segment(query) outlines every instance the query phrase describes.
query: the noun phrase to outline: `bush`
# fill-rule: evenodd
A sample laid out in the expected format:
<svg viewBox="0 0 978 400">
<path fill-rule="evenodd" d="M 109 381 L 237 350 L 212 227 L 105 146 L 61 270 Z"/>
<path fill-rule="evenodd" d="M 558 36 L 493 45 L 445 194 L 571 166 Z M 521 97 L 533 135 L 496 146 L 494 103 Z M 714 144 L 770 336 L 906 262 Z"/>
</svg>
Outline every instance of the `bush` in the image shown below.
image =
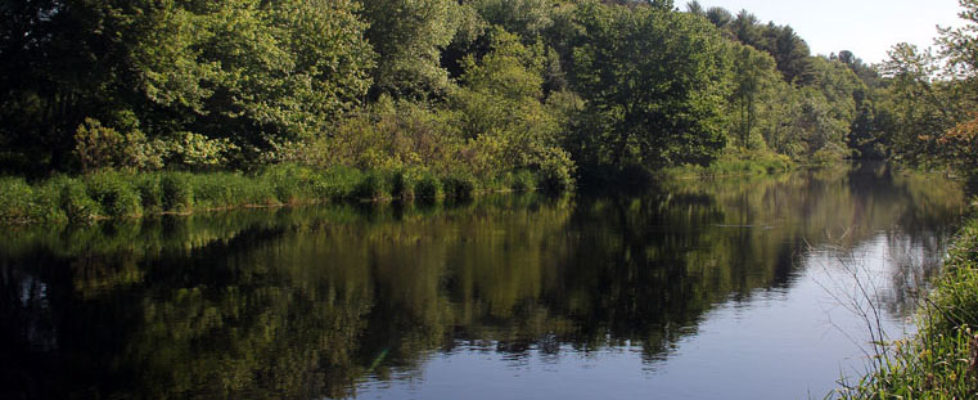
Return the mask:
<svg viewBox="0 0 978 400">
<path fill-rule="evenodd" d="M 272 190 L 276 199 L 282 203 L 292 203 L 309 197 L 308 193 L 312 191 L 309 187 L 312 180 L 312 172 L 307 168 L 292 164 L 280 164 L 266 168 L 262 175 L 260 180 Z"/>
<path fill-rule="evenodd" d="M 511 174 L 509 178 L 511 190 L 519 192 L 531 191 L 536 189 L 536 178 L 533 173 L 527 170 L 522 170 Z"/>
<path fill-rule="evenodd" d="M 73 178 L 62 177 L 53 179 L 51 184 L 55 186 L 59 193 L 59 205 L 69 222 L 79 222 L 88 221 L 100 215 L 101 211 L 99 203 L 92 199 L 85 184 L 81 181 Z"/>
<path fill-rule="evenodd" d="M 544 192 L 553 193 L 560 193 L 570 189 L 575 185 L 573 176 L 574 170 L 574 165 L 566 152 L 559 152 L 545 159 L 541 163 L 538 178 L 538 183 L 537 187 Z"/>
<path fill-rule="evenodd" d="M 109 216 L 117 217 L 128 216 L 138 216 L 142 214 L 142 201 L 138 192 L 129 180 L 133 178 L 116 172 L 104 171 L 88 177 L 86 182 L 90 197 L 101 205 L 101 210 Z"/>
<path fill-rule="evenodd" d="M 415 197 L 415 185 L 417 181 L 417 174 L 412 171 L 397 171 L 392 174 L 390 180 L 390 193 L 393 199 L 411 199 Z"/>
<path fill-rule="evenodd" d="M 236 202 L 236 197 L 234 191 L 236 181 L 234 174 L 220 173 L 210 173 L 206 174 L 199 174 L 192 177 L 193 206 L 196 208 L 207 209 L 220 208 L 234 206 Z"/>
<path fill-rule="evenodd" d="M 193 205 L 194 198 L 193 187 L 189 174 L 176 172 L 164 173 L 160 181 L 162 196 L 162 205 L 164 211 L 189 211 Z"/>
<path fill-rule="evenodd" d="M 0 221 L 11 222 L 26 222 L 30 217 L 33 192 L 32 188 L 21 178 L 0 178 Z"/>
<path fill-rule="evenodd" d="M 49 181 L 41 185 L 36 186 L 33 191 L 33 195 L 31 201 L 31 207 L 29 220 L 33 222 L 54 223 L 63 223 L 68 221 L 68 217 L 61 205 L 61 188 L 55 182 Z"/>
<path fill-rule="evenodd" d="M 321 174 L 313 175 L 310 189 L 313 195 L 321 199 L 330 199 L 337 200 L 352 197 L 355 190 L 363 178 L 363 173 L 357 169 L 343 166 L 339 166 L 329 168 Z"/>
<path fill-rule="evenodd" d="M 467 201 L 472 199 L 475 189 L 474 181 L 471 177 L 463 175 L 450 175 L 442 179 L 442 186 L 446 200 L 463 201 Z"/>
<path fill-rule="evenodd" d="M 416 199 L 426 202 L 435 202 L 441 194 L 441 186 L 438 180 L 430 175 L 424 175 L 414 184 L 414 195 Z"/>
<path fill-rule="evenodd" d="M 379 173 L 371 172 L 366 175 L 356 186 L 353 190 L 352 197 L 356 200 L 376 200 L 385 197 L 388 191 L 385 188 L 385 180 Z"/>
<path fill-rule="evenodd" d="M 145 213 L 153 213 L 163 211 L 163 194 L 160 175 L 156 173 L 139 174 L 135 178 L 134 185 L 141 199 L 142 208 Z"/>
</svg>

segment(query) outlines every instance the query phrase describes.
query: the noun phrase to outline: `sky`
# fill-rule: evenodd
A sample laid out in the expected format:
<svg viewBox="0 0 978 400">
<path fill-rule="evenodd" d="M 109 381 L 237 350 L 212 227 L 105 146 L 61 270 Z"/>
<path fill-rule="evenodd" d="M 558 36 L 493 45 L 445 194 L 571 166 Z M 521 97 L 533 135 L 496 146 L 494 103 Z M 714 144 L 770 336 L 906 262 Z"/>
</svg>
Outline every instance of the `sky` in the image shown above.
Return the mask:
<svg viewBox="0 0 978 400">
<path fill-rule="evenodd" d="M 956 16 L 961 9 L 956 0 L 830 0 L 810 1 L 758 0 L 698 0 L 704 9 L 716 6 L 725 8 L 735 15 L 744 8 L 764 22 L 773 21 L 778 25 L 790 25 L 808 44 L 814 54 L 827 55 L 848 49 L 868 64 L 880 62 L 887 58 L 886 52 L 895 44 L 902 42 L 912 43 L 924 48 L 933 45 L 933 40 L 937 35 L 936 25 L 947 26 L 960 26 L 964 23 Z M 684 11 L 686 0 L 676 0 L 675 4 Z"/>
</svg>

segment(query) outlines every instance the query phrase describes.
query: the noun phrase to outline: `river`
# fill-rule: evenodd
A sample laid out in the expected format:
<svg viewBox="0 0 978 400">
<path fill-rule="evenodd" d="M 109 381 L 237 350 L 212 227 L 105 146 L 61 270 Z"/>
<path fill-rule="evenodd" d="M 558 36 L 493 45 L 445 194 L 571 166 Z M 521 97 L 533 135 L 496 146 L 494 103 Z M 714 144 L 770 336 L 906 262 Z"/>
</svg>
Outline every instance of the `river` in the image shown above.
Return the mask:
<svg viewBox="0 0 978 400">
<path fill-rule="evenodd" d="M 966 204 L 960 186 L 939 177 L 896 172 L 882 165 L 835 171 L 801 172 L 766 178 L 676 181 L 633 193 L 593 193 L 553 198 L 534 194 L 486 196 L 469 203 L 442 206 L 344 205 L 250 210 L 99 223 L 89 226 L 4 228 L 0 240 L 0 398 L 43 398 L 554 399 L 823 399 L 843 377 L 858 377 L 873 361 L 872 339 L 896 339 L 913 330 L 912 312 L 939 264 Z"/>
</svg>

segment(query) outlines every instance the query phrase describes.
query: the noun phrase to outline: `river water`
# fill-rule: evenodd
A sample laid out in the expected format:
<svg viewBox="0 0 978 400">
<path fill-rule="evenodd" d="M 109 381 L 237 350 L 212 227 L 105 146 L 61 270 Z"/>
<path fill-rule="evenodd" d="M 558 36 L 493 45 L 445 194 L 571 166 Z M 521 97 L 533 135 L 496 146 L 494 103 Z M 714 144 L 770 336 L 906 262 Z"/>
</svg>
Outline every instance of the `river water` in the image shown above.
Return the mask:
<svg viewBox="0 0 978 400">
<path fill-rule="evenodd" d="M 929 277 L 935 274 L 966 202 L 959 186 L 938 177 L 907 174 L 876 166 L 842 171 L 802 172 L 771 178 L 678 181 L 635 193 L 595 193 L 556 198 L 531 195 L 489 196 L 471 203 L 443 206 L 335 205 L 110 222 L 74 228 L 5 228 L 0 237 L 0 398 L 593 399 L 823 399 L 845 377 L 859 376 L 873 361 L 875 338 L 896 339 L 913 330 L 912 313 Z"/>
</svg>

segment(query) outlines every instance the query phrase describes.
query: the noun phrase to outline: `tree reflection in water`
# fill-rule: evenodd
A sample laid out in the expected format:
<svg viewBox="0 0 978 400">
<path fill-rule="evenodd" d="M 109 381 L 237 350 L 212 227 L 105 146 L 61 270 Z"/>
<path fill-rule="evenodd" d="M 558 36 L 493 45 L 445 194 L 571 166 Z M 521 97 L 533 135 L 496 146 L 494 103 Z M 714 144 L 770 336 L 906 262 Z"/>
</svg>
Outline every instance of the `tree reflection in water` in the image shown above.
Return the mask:
<svg viewBox="0 0 978 400">
<path fill-rule="evenodd" d="M 238 212 L 199 216 L 111 222 L 67 229 L 41 227 L 10 229 L 0 234 L 0 398 L 306 398 L 351 396 L 361 380 L 387 380 L 394 374 L 420 370 L 428 353 L 453 351 L 457 346 L 480 347 L 520 360 L 531 348 L 544 355 L 639 345 L 647 361 L 666 359 L 678 339 L 696 332 L 702 316 L 722 302 L 745 302 L 758 293 L 791 287 L 809 247 L 829 243 L 852 249 L 883 230 L 899 267 L 885 301 L 889 313 L 910 313 L 908 293 L 918 289 L 937 266 L 954 220 L 965 208 L 960 188 L 939 179 L 899 174 L 882 167 L 839 172 L 801 173 L 765 179 L 679 182 L 637 195 L 589 195 L 556 199 L 527 195 L 488 197 L 474 203 L 437 208 L 336 206 Z M 901 252 L 910 247 L 925 249 L 920 254 Z"/>
</svg>

